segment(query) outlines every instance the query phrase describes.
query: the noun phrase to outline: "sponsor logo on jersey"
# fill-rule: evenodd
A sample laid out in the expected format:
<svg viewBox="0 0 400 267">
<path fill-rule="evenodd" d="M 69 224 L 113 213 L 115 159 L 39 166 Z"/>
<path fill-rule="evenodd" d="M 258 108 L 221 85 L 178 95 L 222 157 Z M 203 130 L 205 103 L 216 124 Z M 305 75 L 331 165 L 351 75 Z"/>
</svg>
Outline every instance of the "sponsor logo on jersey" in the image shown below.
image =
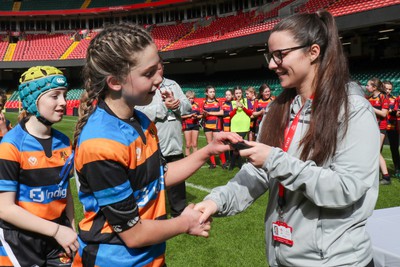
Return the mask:
<svg viewBox="0 0 400 267">
<path fill-rule="evenodd" d="M 38 188 L 31 189 L 29 192 L 29 197 L 35 202 L 41 203 L 45 201 L 46 200 L 57 198 L 66 198 L 67 194 L 67 190 L 66 188 L 64 189 L 58 186 L 56 190 L 53 190 Z"/>
</svg>

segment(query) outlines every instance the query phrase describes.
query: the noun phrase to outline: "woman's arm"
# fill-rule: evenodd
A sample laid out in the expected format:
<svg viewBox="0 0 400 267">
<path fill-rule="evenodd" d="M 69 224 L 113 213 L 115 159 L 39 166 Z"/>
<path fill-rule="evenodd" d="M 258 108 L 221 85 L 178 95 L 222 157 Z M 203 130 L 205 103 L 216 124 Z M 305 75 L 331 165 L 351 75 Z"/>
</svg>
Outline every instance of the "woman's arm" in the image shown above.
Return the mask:
<svg viewBox="0 0 400 267">
<path fill-rule="evenodd" d="M 271 179 L 276 177 L 287 190 L 302 192 L 309 200 L 322 207 L 337 208 L 347 207 L 358 201 L 372 187 L 376 187 L 379 169 L 379 131 L 376 125 L 376 118 L 370 105 L 366 101 L 362 107 L 350 113 L 348 128 L 346 135 L 343 140 L 339 142 L 337 150 L 328 167 L 322 167 L 318 166 L 312 161 L 303 161 L 285 152 L 278 148 L 272 148 L 265 145 L 253 142 L 249 142 L 254 148 L 239 151 L 242 156 L 248 157 L 250 162 L 256 166 L 261 167 L 268 173 Z"/>
<path fill-rule="evenodd" d="M 252 203 L 269 189 L 269 181 L 268 176 L 264 170 L 255 167 L 251 164 L 244 164 L 238 173 L 226 185 L 214 188 L 210 194 L 206 196 L 202 202 L 196 204 L 195 209 L 200 210 L 203 214 L 199 221 L 201 222 L 206 221 L 212 215 L 218 212 L 218 215 L 225 216 L 234 215 L 243 211 L 249 207 Z"/>
</svg>

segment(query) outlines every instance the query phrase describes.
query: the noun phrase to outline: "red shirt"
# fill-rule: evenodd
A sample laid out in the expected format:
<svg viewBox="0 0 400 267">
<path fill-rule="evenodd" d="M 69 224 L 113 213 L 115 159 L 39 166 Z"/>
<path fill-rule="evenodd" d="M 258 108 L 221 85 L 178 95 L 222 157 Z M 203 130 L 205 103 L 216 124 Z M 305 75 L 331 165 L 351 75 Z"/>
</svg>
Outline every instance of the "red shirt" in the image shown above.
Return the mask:
<svg viewBox="0 0 400 267">
<path fill-rule="evenodd" d="M 371 104 L 374 108 L 379 110 L 386 109 L 388 110 L 389 108 L 389 104 L 388 100 L 385 95 L 384 96 L 381 92 L 379 95 L 375 97 L 371 96 L 368 99 Z M 379 129 L 384 130 L 387 128 L 387 117 L 382 117 L 377 115 L 378 125 L 379 125 Z"/>
</svg>

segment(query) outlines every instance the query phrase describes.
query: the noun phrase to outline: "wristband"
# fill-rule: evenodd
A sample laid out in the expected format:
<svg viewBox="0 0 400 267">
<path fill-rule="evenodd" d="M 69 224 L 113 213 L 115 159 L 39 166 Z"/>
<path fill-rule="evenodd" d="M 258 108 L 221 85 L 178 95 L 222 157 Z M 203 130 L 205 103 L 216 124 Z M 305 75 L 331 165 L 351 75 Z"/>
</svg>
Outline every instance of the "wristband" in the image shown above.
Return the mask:
<svg viewBox="0 0 400 267">
<path fill-rule="evenodd" d="M 52 236 L 54 239 L 57 234 L 59 230 L 60 226 L 60 224 L 57 224 L 57 228 L 55 232 Z"/>
</svg>

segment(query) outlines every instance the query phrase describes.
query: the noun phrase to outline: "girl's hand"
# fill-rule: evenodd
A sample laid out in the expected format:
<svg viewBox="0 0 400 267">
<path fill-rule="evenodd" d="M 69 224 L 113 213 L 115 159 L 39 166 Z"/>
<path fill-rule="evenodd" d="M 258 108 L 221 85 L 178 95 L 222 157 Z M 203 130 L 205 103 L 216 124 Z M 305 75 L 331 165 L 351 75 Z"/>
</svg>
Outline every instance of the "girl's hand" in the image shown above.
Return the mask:
<svg viewBox="0 0 400 267">
<path fill-rule="evenodd" d="M 211 228 L 211 222 L 210 220 L 206 220 L 201 223 L 200 222 L 200 218 L 203 214 L 199 211 L 194 209 L 194 204 L 189 204 L 184 210 L 180 216 L 184 217 L 187 220 L 188 224 L 188 228 L 187 233 L 191 235 L 198 236 L 207 237 L 209 236 L 209 232 Z"/>
<path fill-rule="evenodd" d="M 231 132 L 217 132 L 213 133 L 213 138 L 212 142 L 207 145 L 208 153 L 210 155 L 215 155 L 227 151 L 231 149 L 230 143 L 235 143 L 244 141 L 243 140 L 243 138 L 239 135 L 235 133 Z"/>
<path fill-rule="evenodd" d="M 239 153 L 242 157 L 247 157 L 249 162 L 255 166 L 255 167 L 260 168 L 264 165 L 265 161 L 267 160 L 271 151 L 272 147 L 269 146 L 264 144 L 252 141 L 245 141 L 245 143 L 251 146 L 251 148 L 240 150 Z"/>
<path fill-rule="evenodd" d="M 62 246 L 69 257 L 70 257 L 75 254 L 79 247 L 79 244 L 77 238 L 77 234 L 73 229 L 66 226 L 60 225 L 59 225 L 57 229 L 57 231 L 53 236 L 58 243 Z"/>
<path fill-rule="evenodd" d="M 239 101 L 237 101 L 236 104 L 237 108 L 243 108 L 243 104 Z"/>
<path fill-rule="evenodd" d="M 208 221 L 212 221 L 211 216 L 216 213 L 217 213 L 218 209 L 217 205 L 214 201 L 210 200 L 205 200 L 201 202 L 196 204 L 194 208 L 196 210 L 200 211 L 202 214 L 200 218 L 199 223 L 207 222 Z"/>
<path fill-rule="evenodd" d="M 0 131 L 4 131 L 3 132 L 8 130 L 7 127 L 6 123 L 6 119 L 3 113 L 0 112 Z"/>
</svg>

